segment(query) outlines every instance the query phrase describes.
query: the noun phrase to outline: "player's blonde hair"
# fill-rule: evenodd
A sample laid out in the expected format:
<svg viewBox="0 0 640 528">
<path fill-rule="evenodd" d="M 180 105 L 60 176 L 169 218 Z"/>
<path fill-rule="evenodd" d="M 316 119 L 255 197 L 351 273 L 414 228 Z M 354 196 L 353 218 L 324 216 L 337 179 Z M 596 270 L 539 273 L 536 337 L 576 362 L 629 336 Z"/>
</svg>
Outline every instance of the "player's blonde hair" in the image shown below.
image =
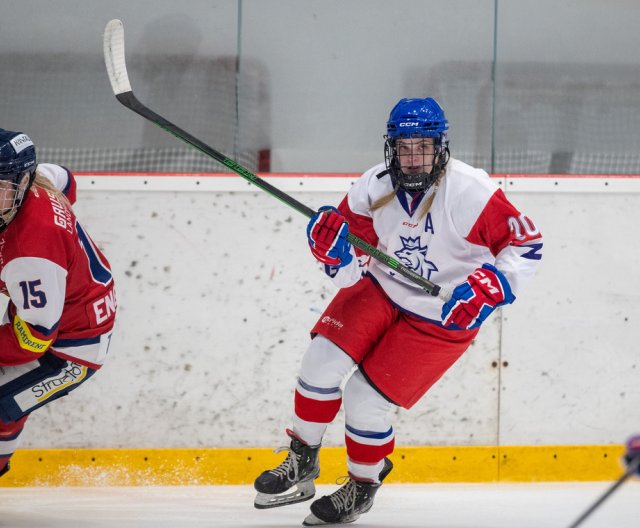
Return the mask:
<svg viewBox="0 0 640 528">
<path fill-rule="evenodd" d="M 56 188 L 54 184 L 45 176 L 36 169 L 36 173 L 35 178 L 32 185 L 44 190 L 49 193 L 53 195 L 62 203 L 71 208 L 71 204 L 68 199 L 63 192 Z"/>
<path fill-rule="evenodd" d="M 446 173 L 446 169 L 444 169 L 433 184 L 433 192 L 423 205 L 417 220 L 424 218 L 429 211 L 432 205 L 439 187 L 440 182 Z M 374 211 L 383 207 L 392 201 L 395 197 L 397 192 L 397 188 L 394 188 L 391 192 L 375 201 L 371 206 L 370 210 Z"/>
</svg>

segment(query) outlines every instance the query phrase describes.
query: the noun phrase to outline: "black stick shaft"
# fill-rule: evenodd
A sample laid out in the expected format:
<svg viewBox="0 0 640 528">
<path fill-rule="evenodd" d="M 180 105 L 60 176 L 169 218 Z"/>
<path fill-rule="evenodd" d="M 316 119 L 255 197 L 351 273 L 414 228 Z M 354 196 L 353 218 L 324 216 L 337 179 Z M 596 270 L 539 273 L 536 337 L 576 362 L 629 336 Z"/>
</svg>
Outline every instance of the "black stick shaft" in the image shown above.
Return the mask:
<svg viewBox="0 0 640 528">
<path fill-rule="evenodd" d="M 568 528 L 576 528 L 589 516 L 610 496 L 627 480 L 636 472 L 637 472 L 640 465 L 640 455 L 634 458 L 625 473 L 595 502 L 572 524 Z"/>
</svg>

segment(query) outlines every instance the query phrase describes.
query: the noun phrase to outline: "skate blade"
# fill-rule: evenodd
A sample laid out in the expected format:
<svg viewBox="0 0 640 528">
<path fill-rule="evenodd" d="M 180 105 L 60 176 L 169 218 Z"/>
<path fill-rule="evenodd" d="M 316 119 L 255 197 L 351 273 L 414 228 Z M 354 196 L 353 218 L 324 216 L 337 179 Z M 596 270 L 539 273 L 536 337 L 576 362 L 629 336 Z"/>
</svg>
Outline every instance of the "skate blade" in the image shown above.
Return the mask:
<svg viewBox="0 0 640 528">
<path fill-rule="evenodd" d="M 257 493 L 254 503 L 255 508 L 260 509 L 265 509 L 284 506 L 310 500 L 315 496 L 315 486 L 313 480 L 301 482 L 295 486 L 294 491 L 290 491 L 277 495 L 261 493 Z"/>
<path fill-rule="evenodd" d="M 332 525 L 337 524 L 346 524 L 354 522 L 360 517 L 360 515 L 356 515 L 339 522 L 333 523 L 327 522 L 319 518 L 312 513 L 310 513 L 304 520 L 302 524 L 304 526 Z"/>
<path fill-rule="evenodd" d="M 312 512 L 304 519 L 303 523 L 303 526 L 315 526 L 329 524 L 315 516 Z"/>
</svg>

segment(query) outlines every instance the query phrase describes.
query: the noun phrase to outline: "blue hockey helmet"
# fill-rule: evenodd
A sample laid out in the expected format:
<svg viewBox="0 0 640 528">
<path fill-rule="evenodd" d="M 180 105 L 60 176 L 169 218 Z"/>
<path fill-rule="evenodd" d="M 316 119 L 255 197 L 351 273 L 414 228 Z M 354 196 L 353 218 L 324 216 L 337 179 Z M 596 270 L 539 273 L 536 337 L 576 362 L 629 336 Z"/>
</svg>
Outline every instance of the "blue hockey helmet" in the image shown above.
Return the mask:
<svg viewBox="0 0 640 528">
<path fill-rule="evenodd" d="M 449 154 L 447 132 L 449 126 L 443 110 L 436 100 L 432 98 L 418 98 L 408 99 L 400 99 L 391 111 L 387 125 L 387 132 L 385 146 L 385 158 L 394 186 L 399 186 L 410 192 L 425 191 L 434 183 L 445 168 L 449 160 Z M 433 159 L 423 164 L 430 167 L 429 171 L 410 172 L 402 169 L 397 150 L 398 140 L 413 138 L 432 138 L 434 147 Z"/>
<path fill-rule="evenodd" d="M 34 144 L 26 134 L 0 129 L 0 190 L 14 192 L 4 193 L 4 197 L 0 202 L 0 231 L 4 230 L 17 213 L 35 177 L 36 165 L 36 153 Z"/>
</svg>

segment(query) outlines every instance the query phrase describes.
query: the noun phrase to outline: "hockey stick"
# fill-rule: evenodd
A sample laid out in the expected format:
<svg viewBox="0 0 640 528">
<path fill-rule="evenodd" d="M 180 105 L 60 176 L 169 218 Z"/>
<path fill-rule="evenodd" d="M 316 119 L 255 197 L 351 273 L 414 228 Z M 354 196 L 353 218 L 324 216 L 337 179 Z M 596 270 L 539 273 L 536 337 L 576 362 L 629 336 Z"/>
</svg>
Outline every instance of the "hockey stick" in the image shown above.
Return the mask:
<svg viewBox="0 0 640 528">
<path fill-rule="evenodd" d="M 120 103 L 203 153 L 219 162 L 253 184 L 309 218 L 315 215 L 315 211 L 254 174 L 244 167 L 191 135 L 148 108 L 137 99 L 132 90 L 126 69 L 124 43 L 124 31 L 122 21 L 115 19 L 108 22 L 105 28 L 104 39 L 104 56 L 107 70 L 114 94 Z M 347 239 L 352 245 L 379 261 L 419 286 L 430 295 L 437 296 L 446 301 L 450 296 L 441 290 L 440 286 L 426 279 L 401 263 L 349 232 Z"/>
<path fill-rule="evenodd" d="M 576 528 L 612 494 L 629 478 L 635 473 L 637 472 L 640 465 L 640 453 L 632 459 L 626 472 L 604 493 L 600 496 L 598 500 L 594 503 L 575 521 L 568 528 Z"/>
</svg>

